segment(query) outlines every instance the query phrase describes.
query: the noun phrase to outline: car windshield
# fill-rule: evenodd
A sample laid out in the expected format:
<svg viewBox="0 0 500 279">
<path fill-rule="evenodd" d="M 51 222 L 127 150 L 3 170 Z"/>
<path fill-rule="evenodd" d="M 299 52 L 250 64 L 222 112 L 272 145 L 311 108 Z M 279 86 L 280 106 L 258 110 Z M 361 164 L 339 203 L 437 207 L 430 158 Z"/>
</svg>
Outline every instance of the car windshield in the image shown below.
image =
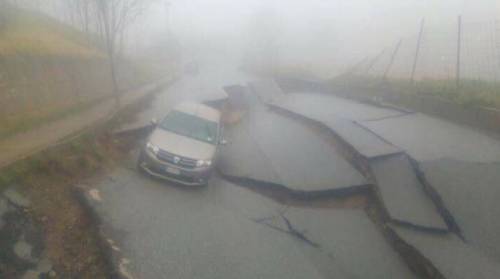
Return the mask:
<svg viewBox="0 0 500 279">
<path fill-rule="evenodd" d="M 215 144 L 216 137 L 217 133 L 217 123 L 189 114 L 180 111 L 174 110 L 166 116 L 160 124 L 159 127 L 165 130 L 184 136 L 211 144 Z"/>
</svg>

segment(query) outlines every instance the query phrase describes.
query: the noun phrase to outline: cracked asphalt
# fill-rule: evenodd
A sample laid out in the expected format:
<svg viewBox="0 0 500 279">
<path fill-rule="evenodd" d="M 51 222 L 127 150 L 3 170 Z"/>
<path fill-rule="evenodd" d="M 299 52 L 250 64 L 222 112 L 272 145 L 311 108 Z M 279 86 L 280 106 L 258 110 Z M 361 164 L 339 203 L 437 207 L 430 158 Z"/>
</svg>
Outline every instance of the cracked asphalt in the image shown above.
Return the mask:
<svg viewBox="0 0 500 279">
<path fill-rule="evenodd" d="M 242 186 L 233 184 L 215 175 L 206 188 L 188 188 L 153 179 L 137 172 L 135 168 L 136 150 L 130 158 L 104 177 L 96 178 L 90 185 L 89 200 L 103 222 L 103 231 L 114 252 L 113 257 L 124 278 L 397 278 L 417 278 L 403 259 L 361 208 L 339 208 L 290 207 Z M 299 110 L 310 118 L 327 119 L 331 129 L 336 129 L 368 157 L 405 151 L 422 164 L 422 168 L 443 199 L 464 229 L 465 236 L 474 239 L 470 245 L 450 234 L 436 236 L 408 228 L 395 227 L 394 231 L 432 261 L 446 278 L 464 278 L 461 274 L 479 274 L 481 278 L 493 278 L 500 274 L 496 267 L 497 246 L 487 250 L 488 243 L 497 243 L 494 231 L 497 227 L 493 212 L 482 219 L 473 219 L 482 212 L 462 207 L 467 195 L 475 192 L 467 187 L 472 178 L 481 179 L 482 169 L 455 173 L 466 166 L 435 160 L 450 154 L 469 163 L 498 161 L 500 145 L 496 140 L 450 123 L 430 120 L 425 116 L 374 107 L 324 95 L 292 94 L 283 102 L 290 108 Z M 235 157 L 225 161 L 224 168 L 240 176 L 287 185 L 293 190 L 333 189 L 366 183 L 365 178 L 330 145 L 301 123 L 259 107 L 247 115 L 244 132 L 230 131 L 235 142 L 225 150 Z M 199 74 L 183 77 L 157 97 L 151 108 L 143 112 L 125 129 L 145 125 L 153 117 L 161 117 L 178 102 L 186 100 L 199 101 L 219 99 L 225 97 L 222 86 L 248 83 L 252 78 L 237 71 L 235 67 L 211 62 L 201 64 Z M 396 182 L 391 186 L 398 191 L 389 190 L 384 197 L 395 212 L 411 203 L 408 213 L 400 215 L 404 222 L 414 217 L 443 227 L 434 207 L 421 190 L 418 182 L 407 183 L 402 175 L 381 177 L 392 170 L 375 169 L 378 180 L 385 184 Z M 495 164 L 488 164 L 488 179 L 479 184 L 482 194 L 496 195 L 490 184 L 496 181 Z M 476 273 L 473 266 L 464 264 L 481 262 L 483 258 L 488 259 L 484 266 L 488 272 Z M 479 254 L 466 257 L 452 254 L 456 251 L 472 251 Z M 491 199 L 481 210 L 495 210 L 497 206 Z M 484 235 L 476 228 L 492 221 Z M 401 184 L 411 188 L 409 192 L 397 188 Z M 452 138 L 446 138 L 446 129 L 453 131 Z M 422 133 L 409 132 L 412 125 Z M 471 199 L 476 204 L 480 204 L 481 197 Z M 258 103 L 257 96 L 253 96 L 252 105 Z M 322 179 L 308 184 L 315 176 Z M 461 273 L 462 268 L 468 268 L 470 273 Z M 463 178 L 458 180 L 450 179 L 450 175 Z M 464 129 L 465 140 L 459 137 Z M 304 147 L 302 142 L 315 143 Z M 452 262 L 463 263 L 459 268 Z M 427 125 L 432 133 L 426 134 Z M 481 142 L 471 143 L 472 138 Z"/>
</svg>

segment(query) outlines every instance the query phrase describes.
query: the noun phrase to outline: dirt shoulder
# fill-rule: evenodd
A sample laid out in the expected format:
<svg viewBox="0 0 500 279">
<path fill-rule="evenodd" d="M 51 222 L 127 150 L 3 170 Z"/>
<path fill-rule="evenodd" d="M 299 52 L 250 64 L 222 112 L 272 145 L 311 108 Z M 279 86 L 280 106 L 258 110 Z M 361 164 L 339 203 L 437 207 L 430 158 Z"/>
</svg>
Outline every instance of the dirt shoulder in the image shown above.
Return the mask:
<svg viewBox="0 0 500 279">
<path fill-rule="evenodd" d="M 99 222 L 85 202 L 80 185 L 87 179 L 106 172 L 113 168 L 116 162 L 121 160 L 128 149 L 129 144 L 126 138 L 119 140 L 114 138 L 109 132 L 111 128 L 124 122 L 148 105 L 154 96 L 150 94 L 122 110 L 110 120 L 88 131 L 84 134 L 65 144 L 52 147 L 27 159 L 18 162 L 0 171 L 0 238 L 6 241 L 0 241 L 0 274 L 0 278 L 20 278 L 24 276 L 43 276 L 34 278 L 114 278 L 116 274 L 110 261 L 107 245 L 104 245 L 99 232 Z"/>
</svg>

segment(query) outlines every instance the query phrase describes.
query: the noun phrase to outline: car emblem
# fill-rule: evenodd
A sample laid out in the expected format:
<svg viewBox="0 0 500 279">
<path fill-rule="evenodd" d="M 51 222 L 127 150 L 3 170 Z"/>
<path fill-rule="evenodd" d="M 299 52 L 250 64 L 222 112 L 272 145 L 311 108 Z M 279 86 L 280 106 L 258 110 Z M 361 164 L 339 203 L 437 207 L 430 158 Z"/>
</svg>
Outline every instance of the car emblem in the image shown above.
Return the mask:
<svg viewBox="0 0 500 279">
<path fill-rule="evenodd" d="M 180 158 L 176 156 L 175 158 L 174 156 L 174 163 L 177 164 L 179 163 L 181 159 Z"/>
</svg>

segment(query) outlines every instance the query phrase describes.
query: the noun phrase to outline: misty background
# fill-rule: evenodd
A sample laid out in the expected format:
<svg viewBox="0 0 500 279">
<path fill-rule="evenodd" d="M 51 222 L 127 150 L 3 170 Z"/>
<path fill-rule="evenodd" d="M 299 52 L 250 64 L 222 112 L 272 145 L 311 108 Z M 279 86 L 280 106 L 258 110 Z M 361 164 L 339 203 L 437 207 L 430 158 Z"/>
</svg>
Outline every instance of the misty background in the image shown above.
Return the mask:
<svg viewBox="0 0 500 279">
<path fill-rule="evenodd" d="M 478 41 L 497 35 L 500 6 L 495 0 L 470 1 L 396 0 L 336 0 L 332 1 L 316 0 L 303 1 L 295 0 L 167 0 L 143 0 L 151 3 L 127 31 L 125 38 L 125 51 L 131 55 L 140 55 L 150 50 L 174 44 L 179 45 L 184 57 L 195 57 L 207 54 L 224 53 L 243 63 L 265 61 L 279 67 L 299 68 L 321 77 L 331 77 L 365 60 L 369 61 L 385 50 L 385 56 L 379 60 L 388 59 L 399 40 L 403 40 L 399 55 L 400 59 L 395 63 L 393 71 L 395 75 L 405 76 L 411 67 L 411 56 L 414 51 L 421 19 L 425 18 L 425 35 L 428 43 L 423 45 L 422 60 L 439 61 L 444 65 L 433 65 L 421 73 L 437 68 L 439 72 L 433 74 L 441 76 L 451 75 L 457 34 L 456 29 L 458 15 L 462 15 L 464 23 L 471 23 L 469 33 L 474 34 L 486 33 Z M 27 6 L 35 5 L 60 19 L 68 20 L 68 16 L 58 0 L 43 1 L 24 0 Z M 483 42 L 480 47 L 496 50 L 496 41 L 491 40 L 488 46 Z M 478 27 L 473 25 L 479 21 L 483 23 Z M 484 49 L 477 49 L 480 54 Z M 425 70 L 425 62 L 421 65 Z"/>
</svg>

